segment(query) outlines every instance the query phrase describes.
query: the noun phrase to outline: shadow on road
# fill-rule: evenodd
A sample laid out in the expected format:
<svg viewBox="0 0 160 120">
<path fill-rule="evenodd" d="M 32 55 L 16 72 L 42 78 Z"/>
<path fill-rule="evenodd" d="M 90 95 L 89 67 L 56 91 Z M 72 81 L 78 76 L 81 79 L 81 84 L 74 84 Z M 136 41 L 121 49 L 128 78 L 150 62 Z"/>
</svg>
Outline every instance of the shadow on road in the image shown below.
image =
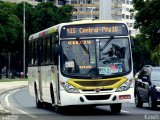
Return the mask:
<svg viewBox="0 0 160 120">
<path fill-rule="evenodd" d="M 123 115 L 127 115 L 127 114 L 120 112 L 122 113 L 116 114 L 112 113 L 109 108 L 109 106 L 106 106 L 106 109 L 97 107 L 95 106 L 71 106 L 69 107 L 65 107 L 61 108 L 61 109 L 58 113 L 58 114 L 72 116 L 83 116 L 81 115 L 86 116 L 95 116 L 102 115 L 100 116 L 105 115 L 118 115 L 116 116 Z M 55 108 L 49 104 L 45 104 L 45 108 L 44 109 L 54 112 L 55 112 Z"/>
<path fill-rule="evenodd" d="M 160 107 L 158 107 L 152 110 L 148 107 L 144 107 L 140 108 L 136 108 L 140 110 L 141 109 L 142 110 L 146 110 L 154 112 L 154 111 L 157 112 L 155 111 L 160 111 Z"/>
</svg>

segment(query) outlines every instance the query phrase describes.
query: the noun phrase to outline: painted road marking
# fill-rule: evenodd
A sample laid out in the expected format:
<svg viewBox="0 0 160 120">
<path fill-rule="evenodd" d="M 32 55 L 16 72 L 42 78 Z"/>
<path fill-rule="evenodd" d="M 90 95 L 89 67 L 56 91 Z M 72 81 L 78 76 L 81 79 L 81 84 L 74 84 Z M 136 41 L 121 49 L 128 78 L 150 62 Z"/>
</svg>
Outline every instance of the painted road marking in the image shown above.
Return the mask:
<svg viewBox="0 0 160 120">
<path fill-rule="evenodd" d="M 121 112 L 127 113 L 131 113 L 129 111 L 121 110 Z"/>
<path fill-rule="evenodd" d="M 10 95 L 20 90 L 21 89 L 16 89 L 18 90 L 15 90 L 6 95 L 5 100 L 6 105 L 11 108 L 14 109 L 23 114 L 27 114 L 29 116 L 33 118 L 38 118 L 36 116 L 32 115 L 29 113 L 19 109 L 11 106 L 9 100 Z"/>
</svg>

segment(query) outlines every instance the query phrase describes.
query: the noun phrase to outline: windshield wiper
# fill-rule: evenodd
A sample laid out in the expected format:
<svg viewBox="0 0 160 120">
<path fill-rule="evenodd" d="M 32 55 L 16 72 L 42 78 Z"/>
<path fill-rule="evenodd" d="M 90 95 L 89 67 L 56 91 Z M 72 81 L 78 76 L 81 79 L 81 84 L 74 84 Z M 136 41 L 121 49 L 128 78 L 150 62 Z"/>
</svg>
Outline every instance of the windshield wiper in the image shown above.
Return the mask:
<svg viewBox="0 0 160 120">
<path fill-rule="evenodd" d="M 80 43 L 80 44 L 83 49 L 86 53 L 86 54 L 90 54 L 89 51 L 83 43 L 82 40 L 80 40 L 77 36 L 76 40 L 81 42 Z"/>
<path fill-rule="evenodd" d="M 113 38 L 114 40 L 114 36 L 111 36 L 107 42 L 106 42 L 102 48 L 100 48 L 100 52 L 104 50 L 108 45 L 111 41 Z"/>
</svg>

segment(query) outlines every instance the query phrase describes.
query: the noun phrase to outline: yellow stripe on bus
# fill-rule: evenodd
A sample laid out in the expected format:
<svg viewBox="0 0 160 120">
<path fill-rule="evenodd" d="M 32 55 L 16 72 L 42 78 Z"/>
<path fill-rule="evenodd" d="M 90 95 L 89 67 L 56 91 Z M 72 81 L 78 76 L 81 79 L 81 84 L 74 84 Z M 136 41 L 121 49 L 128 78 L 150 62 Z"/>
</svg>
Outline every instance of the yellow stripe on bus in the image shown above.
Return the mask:
<svg viewBox="0 0 160 120">
<path fill-rule="evenodd" d="M 87 79 L 89 80 L 83 79 L 84 80 L 76 79 L 70 79 L 66 82 L 68 83 L 75 87 L 76 88 L 82 90 L 94 90 L 95 88 L 106 89 L 113 89 L 117 88 L 126 81 L 127 81 L 127 78 L 123 77 L 117 77 L 119 78 L 115 78 L 101 79 L 95 79 L 91 80 Z M 111 82 L 114 81 L 115 81 L 115 83 L 113 82 L 113 84 L 107 85 L 107 84 L 95 86 L 94 82 L 100 83 L 104 82 L 108 82 L 107 81 Z M 85 82 L 90 84 L 89 85 L 85 84 L 87 85 L 82 85 L 79 83 L 82 82 L 84 84 Z M 92 84 L 93 82 L 93 86 Z"/>
</svg>

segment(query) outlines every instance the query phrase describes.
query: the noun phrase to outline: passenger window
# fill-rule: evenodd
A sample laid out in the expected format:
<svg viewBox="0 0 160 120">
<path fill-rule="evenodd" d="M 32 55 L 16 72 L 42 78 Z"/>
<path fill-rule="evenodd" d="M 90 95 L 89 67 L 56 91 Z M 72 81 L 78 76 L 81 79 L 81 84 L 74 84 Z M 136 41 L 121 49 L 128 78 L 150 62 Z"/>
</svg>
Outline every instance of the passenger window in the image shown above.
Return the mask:
<svg viewBox="0 0 160 120">
<path fill-rule="evenodd" d="M 43 47 L 42 51 L 43 49 L 42 60 L 42 64 L 45 64 L 46 58 L 46 41 L 47 40 L 43 39 Z"/>
<path fill-rule="evenodd" d="M 50 62 L 50 47 L 51 41 L 50 43 L 50 38 L 49 36 L 46 40 L 46 55 L 47 59 L 46 63 L 49 64 Z"/>
<path fill-rule="evenodd" d="M 51 41 L 51 52 L 49 53 L 51 53 L 50 57 L 51 55 L 51 61 L 53 65 L 55 63 L 54 59 L 55 55 L 55 37 L 53 36 L 50 37 Z"/>
<path fill-rule="evenodd" d="M 41 64 L 43 60 L 43 42 L 41 38 L 38 43 L 37 52 L 38 50 L 38 65 L 42 65 Z"/>
</svg>

